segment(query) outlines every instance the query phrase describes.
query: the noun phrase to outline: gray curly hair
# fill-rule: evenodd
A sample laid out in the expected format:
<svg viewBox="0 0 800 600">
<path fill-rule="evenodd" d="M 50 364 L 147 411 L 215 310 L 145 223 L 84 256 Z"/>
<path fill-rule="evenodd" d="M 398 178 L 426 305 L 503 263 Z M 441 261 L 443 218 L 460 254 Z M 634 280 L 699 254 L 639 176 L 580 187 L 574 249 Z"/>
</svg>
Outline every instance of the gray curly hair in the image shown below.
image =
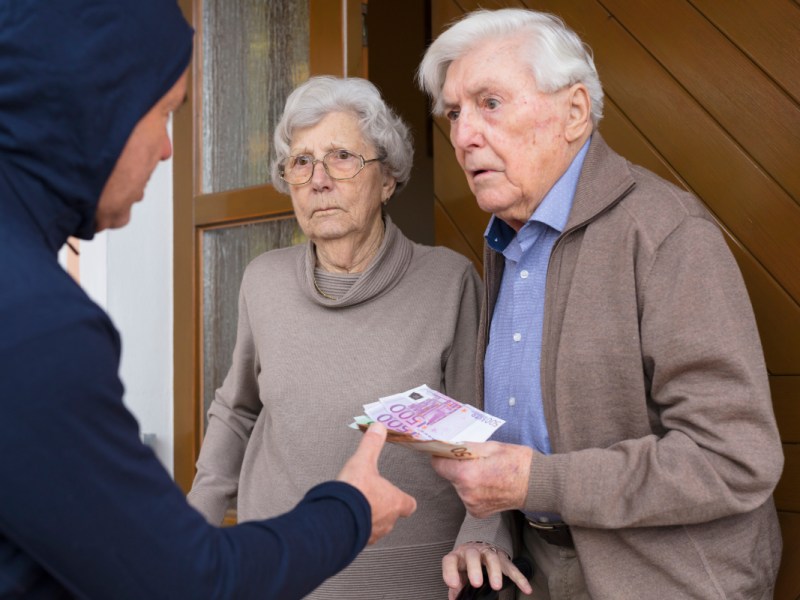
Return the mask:
<svg viewBox="0 0 800 600">
<path fill-rule="evenodd" d="M 375 85 L 363 78 L 340 78 L 329 76 L 314 76 L 296 88 L 287 98 L 283 114 L 275 129 L 274 138 L 274 157 L 271 168 L 272 183 L 277 190 L 288 194 L 290 187 L 280 176 L 280 168 L 289 156 L 293 133 L 298 129 L 316 125 L 327 115 L 334 112 L 350 112 L 357 118 L 362 136 L 376 148 L 384 172 L 396 180 L 395 196 L 409 180 L 413 161 L 413 140 L 408 126 L 384 101 Z"/>
</svg>

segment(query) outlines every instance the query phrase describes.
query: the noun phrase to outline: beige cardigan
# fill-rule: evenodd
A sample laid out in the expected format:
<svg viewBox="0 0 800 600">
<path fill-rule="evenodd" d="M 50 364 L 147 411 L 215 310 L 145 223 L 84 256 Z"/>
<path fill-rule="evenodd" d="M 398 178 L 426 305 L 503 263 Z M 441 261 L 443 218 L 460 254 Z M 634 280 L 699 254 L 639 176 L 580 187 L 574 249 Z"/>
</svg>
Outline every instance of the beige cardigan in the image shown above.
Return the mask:
<svg viewBox="0 0 800 600">
<path fill-rule="evenodd" d="M 738 269 L 715 223 L 694 197 L 616 155 L 595 132 L 585 160 L 569 220 L 552 253 L 548 270 L 541 369 L 544 409 L 554 455 L 534 454 L 525 510 L 560 513 L 570 525 L 590 593 L 594 599 L 770 598 L 780 560 L 781 538 L 771 494 L 779 478 L 784 460 L 772 408 L 765 365 L 749 300 Z M 497 516 L 486 520 L 466 519 L 458 542 L 485 539 L 511 548 L 508 520 Z M 485 348 L 491 313 L 502 276 L 503 256 L 487 249 L 485 262 L 486 306 L 482 320 L 480 347 Z M 482 366 L 477 367 L 482 390 Z"/>
<path fill-rule="evenodd" d="M 334 478 L 359 441 L 361 434 L 347 427 L 366 402 L 425 383 L 462 401 L 475 402 L 474 369 L 479 306 L 482 284 L 469 260 L 447 249 L 412 244 L 389 220 L 382 249 L 351 290 L 338 301 L 327 300 L 315 292 L 313 278 L 314 259 L 311 245 L 267 252 L 248 265 L 241 287 L 237 340 L 231 369 L 209 412 L 209 424 L 198 462 L 198 473 L 188 500 L 212 522 L 219 524 L 230 501 L 238 494 L 238 515 L 241 521 L 270 517 L 291 509 L 314 484 Z M 400 521 L 391 535 L 365 550 L 345 571 L 327 582 L 309 597 L 331 599 L 439 599 L 447 597 L 440 570 L 440 560 L 452 547 L 464 515 L 463 506 L 449 484 L 434 473 L 427 455 L 387 444 L 379 463 L 382 474 L 418 499 L 418 510 L 411 518 Z"/>
</svg>

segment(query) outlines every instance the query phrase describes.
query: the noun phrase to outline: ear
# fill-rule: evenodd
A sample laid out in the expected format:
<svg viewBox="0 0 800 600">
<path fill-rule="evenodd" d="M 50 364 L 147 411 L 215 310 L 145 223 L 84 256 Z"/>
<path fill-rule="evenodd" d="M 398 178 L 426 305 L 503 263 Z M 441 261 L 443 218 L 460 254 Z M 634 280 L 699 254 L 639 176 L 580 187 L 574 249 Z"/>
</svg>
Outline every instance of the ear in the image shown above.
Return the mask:
<svg viewBox="0 0 800 600">
<path fill-rule="evenodd" d="M 568 142 L 572 142 L 580 139 L 592 128 L 591 113 L 591 100 L 587 89 L 583 84 L 577 83 L 569 88 L 567 100 L 568 104 L 568 115 L 565 130 L 565 136 Z"/>
<path fill-rule="evenodd" d="M 388 175 L 384 175 L 383 179 L 382 188 L 382 203 L 386 204 L 394 192 L 396 187 L 396 181 L 394 177 Z"/>
</svg>

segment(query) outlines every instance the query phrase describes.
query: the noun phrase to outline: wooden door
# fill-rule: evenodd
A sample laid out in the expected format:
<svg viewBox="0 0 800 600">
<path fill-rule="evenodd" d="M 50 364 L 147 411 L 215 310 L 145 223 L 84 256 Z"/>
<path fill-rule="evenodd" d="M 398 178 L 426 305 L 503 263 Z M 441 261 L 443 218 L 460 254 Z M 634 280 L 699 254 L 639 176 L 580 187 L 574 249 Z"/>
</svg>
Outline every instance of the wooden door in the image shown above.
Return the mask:
<svg viewBox="0 0 800 600">
<path fill-rule="evenodd" d="M 270 249 L 304 241 L 292 213 L 290 198 L 275 191 L 268 179 L 273 130 L 290 90 L 313 74 L 366 76 L 366 52 L 362 45 L 362 1 L 351 0 L 180 0 L 181 8 L 196 30 L 194 60 L 190 68 L 188 105 L 174 119 L 174 420 L 174 474 L 176 482 L 187 492 L 193 480 L 208 404 L 228 369 L 235 336 L 238 290 L 244 266 L 255 256 Z"/>
<path fill-rule="evenodd" d="M 785 470 L 775 493 L 784 539 L 783 563 L 775 599 L 794 600 L 800 597 L 800 331 L 800 52 L 796 51 L 800 34 L 800 5 L 784 0 L 718 2 L 713 0 L 516 0 L 432 0 L 432 29 L 435 37 L 451 20 L 474 8 L 528 7 L 560 15 L 592 48 L 606 95 L 605 116 L 598 130 L 616 151 L 698 196 L 715 216 L 741 268 L 753 304 L 765 352 L 776 415 L 784 444 Z M 435 239 L 471 257 L 478 265 L 481 261 L 482 235 L 488 219 L 477 207 L 450 147 L 447 122 L 437 120 L 434 125 Z"/>
</svg>

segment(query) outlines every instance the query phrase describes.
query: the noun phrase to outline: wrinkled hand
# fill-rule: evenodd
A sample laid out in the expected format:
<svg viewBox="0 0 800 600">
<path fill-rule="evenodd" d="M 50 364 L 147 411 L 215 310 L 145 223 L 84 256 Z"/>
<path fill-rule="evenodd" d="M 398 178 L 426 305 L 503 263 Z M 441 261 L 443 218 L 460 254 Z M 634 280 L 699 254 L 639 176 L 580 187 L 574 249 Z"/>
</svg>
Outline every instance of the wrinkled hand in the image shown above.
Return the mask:
<svg viewBox="0 0 800 600">
<path fill-rule="evenodd" d="M 338 480 L 351 484 L 364 494 L 370 505 L 372 516 L 372 529 L 369 544 L 373 543 L 390 532 L 400 517 L 409 517 L 416 509 L 416 502 L 414 498 L 405 493 L 385 479 L 378 472 L 377 461 L 386 440 L 387 431 L 383 425 L 373 424 L 365 433 L 357 450 L 345 464 L 338 476 Z"/>
<path fill-rule="evenodd" d="M 533 450 L 529 447 L 520 445 L 495 442 L 487 442 L 473 445 L 484 457 L 471 460 L 458 460 L 434 457 L 432 461 L 433 467 L 438 474 L 451 482 L 470 514 L 478 518 L 484 518 L 501 511 L 522 508 L 526 498 Z"/>
<path fill-rule="evenodd" d="M 468 580 L 476 588 L 483 584 L 482 566 L 485 566 L 491 587 L 495 590 L 501 590 L 503 574 L 507 576 L 526 594 L 532 594 L 532 589 L 527 579 L 514 565 L 506 552 L 490 544 L 479 542 L 468 542 L 457 547 L 442 559 L 442 571 L 444 582 L 449 587 L 448 600 L 454 600 Z"/>
</svg>

